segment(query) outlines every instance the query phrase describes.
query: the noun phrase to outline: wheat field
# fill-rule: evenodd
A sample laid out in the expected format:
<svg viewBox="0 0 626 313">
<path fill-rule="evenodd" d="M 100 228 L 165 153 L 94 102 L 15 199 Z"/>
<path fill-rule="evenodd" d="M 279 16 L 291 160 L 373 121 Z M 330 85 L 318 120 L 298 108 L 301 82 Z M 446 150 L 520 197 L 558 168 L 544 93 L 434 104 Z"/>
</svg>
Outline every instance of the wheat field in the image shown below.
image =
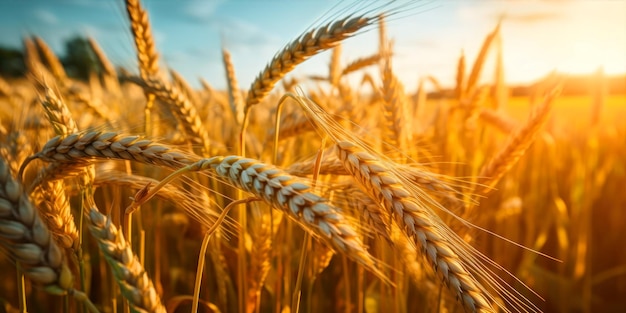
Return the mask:
<svg viewBox="0 0 626 313">
<path fill-rule="evenodd" d="M 0 79 L 0 312 L 506 312 L 623 312 L 626 308 L 626 249 L 621 248 L 626 218 L 626 128 L 620 117 L 626 116 L 626 96 L 609 93 L 604 75 L 595 75 L 582 95 L 567 95 L 568 79 L 552 74 L 530 87 L 526 96 L 512 96 L 503 74 L 500 24 L 494 26 L 471 61 L 463 55 L 449 63 L 456 74 L 456 86 L 446 91 L 432 75 L 421 79 L 417 93 L 409 94 L 394 70 L 394 46 L 385 29 L 388 18 L 403 8 L 385 8 L 340 16 L 311 28 L 276 53 L 250 86 L 238 86 L 237 67 L 226 48 L 221 51 L 229 88 L 219 91 L 204 79 L 200 90 L 174 70 L 163 66 L 151 29 L 149 13 L 138 0 L 124 1 L 136 50 L 137 68 L 121 70 L 111 63 L 95 39 L 88 40 L 98 65 L 86 81 L 71 76 L 41 37 L 24 37 L 26 77 Z M 380 34 L 375 55 L 342 55 L 343 40 L 369 30 Z M 296 66 L 324 51 L 331 51 L 327 76 L 287 76 Z M 485 63 L 494 61 L 495 73 L 484 72 Z M 426 86 L 437 91 L 428 95 Z"/>
</svg>

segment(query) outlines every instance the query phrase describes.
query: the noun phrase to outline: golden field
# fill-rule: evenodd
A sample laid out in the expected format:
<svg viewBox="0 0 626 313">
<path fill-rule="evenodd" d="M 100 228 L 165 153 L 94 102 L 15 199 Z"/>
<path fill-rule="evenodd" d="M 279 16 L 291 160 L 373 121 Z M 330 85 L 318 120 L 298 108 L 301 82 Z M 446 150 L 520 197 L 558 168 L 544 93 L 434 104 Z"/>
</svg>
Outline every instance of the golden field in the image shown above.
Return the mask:
<svg viewBox="0 0 626 313">
<path fill-rule="evenodd" d="M 216 90 L 204 79 L 201 89 L 194 88 L 173 69 L 163 68 L 152 36 L 147 12 L 137 0 L 127 0 L 126 7 L 138 55 L 138 69 L 116 70 L 93 39 L 88 42 L 95 66 L 86 79 L 71 77 L 41 38 L 24 39 L 26 77 L 0 79 L 0 312 L 482 312 L 623 312 L 626 308 L 626 251 L 623 247 L 626 203 L 626 95 L 609 92 L 608 77 L 596 73 L 579 95 L 567 94 L 567 76 L 551 75 L 535 83 L 524 96 L 512 96 L 502 73 L 499 24 L 488 34 L 475 60 L 449 60 L 458 75 L 454 88 L 443 91 L 434 78 L 426 78 L 416 94 L 408 94 L 393 71 L 393 47 L 386 35 L 384 15 L 349 16 L 311 30 L 280 50 L 249 88 L 237 85 L 237 66 L 223 50 L 229 90 Z M 342 41 L 368 27 L 379 32 L 378 52 L 370 57 L 341 55 Z M 332 50 L 327 77 L 285 77 L 295 66 L 325 50 Z M 482 71 L 485 62 L 496 60 L 495 74 Z M 348 78 L 359 77 L 360 84 L 348 84 Z M 429 95 L 424 91 L 427 84 L 437 89 Z"/>
</svg>

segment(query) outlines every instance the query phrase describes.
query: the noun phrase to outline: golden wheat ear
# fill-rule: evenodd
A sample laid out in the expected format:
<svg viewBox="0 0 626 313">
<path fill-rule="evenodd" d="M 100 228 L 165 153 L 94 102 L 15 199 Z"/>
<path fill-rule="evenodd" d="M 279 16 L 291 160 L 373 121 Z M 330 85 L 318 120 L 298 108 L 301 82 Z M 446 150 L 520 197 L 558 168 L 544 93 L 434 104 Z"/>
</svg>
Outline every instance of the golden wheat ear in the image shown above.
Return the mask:
<svg viewBox="0 0 626 313">
<path fill-rule="evenodd" d="M 280 79 L 298 65 L 313 56 L 321 52 L 336 46 L 342 41 L 378 20 L 379 16 L 368 17 L 363 15 L 354 17 L 350 16 L 311 30 L 305 33 L 298 38 L 287 45 L 275 56 L 261 73 L 257 77 L 251 85 L 246 102 L 245 111 L 248 111 L 250 107 L 262 101 Z"/>
<path fill-rule="evenodd" d="M 237 125 L 241 125 L 243 123 L 244 113 L 244 104 L 243 99 L 240 92 L 233 62 L 230 53 L 226 49 L 222 49 L 223 61 L 224 67 L 226 72 L 228 91 L 229 101 L 232 113 L 237 124 Z"/>
<path fill-rule="evenodd" d="M 376 259 L 369 253 L 354 228 L 339 210 L 322 197 L 312 192 L 314 188 L 306 181 L 296 177 L 277 167 L 253 159 L 232 155 L 230 156 L 219 156 L 201 160 L 187 167 L 189 171 L 200 171 L 205 172 L 254 195 L 273 207 L 282 211 L 305 230 L 309 231 L 329 244 L 337 251 L 342 253 L 362 265 L 385 282 L 390 282 L 381 270 Z"/>
<path fill-rule="evenodd" d="M 510 170 L 524 154 L 533 142 L 537 134 L 546 122 L 552 107 L 553 100 L 557 97 L 560 92 L 560 88 L 556 88 L 549 93 L 544 102 L 534 109 L 528 121 L 524 125 L 511 135 L 506 145 L 483 166 L 478 176 L 480 185 L 484 186 L 479 192 L 484 195 L 490 192 L 504 174 Z"/>
<path fill-rule="evenodd" d="M 146 78 L 150 76 L 158 76 L 159 72 L 158 55 L 154 41 L 147 11 L 144 10 L 139 0 L 125 0 L 127 14 L 130 21 L 130 25 L 136 47 L 140 73 L 142 78 Z"/>
<path fill-rule="evenodd" d="M 91 234 L 96 240 L 100 249 L 111 269 L 122 294 L 128 300 L 132 310 L 138 312 L 146 312 L 165 313 L 166 311 L 156 291 L 152 282 L 140 262 L 138 258 L 133 252 L 129 244 L 126 242 L 122 233 L 116 226 L 112 224 L 110 219 L 102 214 L 95 208 L 91 208 L 88 213 L 90 223 L 89 228 Z"/>
</svg>

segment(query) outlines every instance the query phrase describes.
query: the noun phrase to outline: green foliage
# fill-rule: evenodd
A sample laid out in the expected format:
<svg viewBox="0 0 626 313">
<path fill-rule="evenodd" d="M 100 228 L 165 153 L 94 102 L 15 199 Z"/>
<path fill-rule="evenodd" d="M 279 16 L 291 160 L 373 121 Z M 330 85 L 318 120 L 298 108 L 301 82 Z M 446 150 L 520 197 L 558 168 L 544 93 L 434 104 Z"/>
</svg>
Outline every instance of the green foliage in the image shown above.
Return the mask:
<svg viewBox="0 0 626 313">
<path fill-rule="evenodd" d="M 98 72 L 99 67 L 96 55 L 91 48 L 87 39 L 82 37 L 75 37 L 66 41 L 65 46 L 66 48 L 65 55 L 62 59 L 62 62 L 69 76 L 75 78 L 83 80 L 88 79 L 90 72 Z"/>
</svg>

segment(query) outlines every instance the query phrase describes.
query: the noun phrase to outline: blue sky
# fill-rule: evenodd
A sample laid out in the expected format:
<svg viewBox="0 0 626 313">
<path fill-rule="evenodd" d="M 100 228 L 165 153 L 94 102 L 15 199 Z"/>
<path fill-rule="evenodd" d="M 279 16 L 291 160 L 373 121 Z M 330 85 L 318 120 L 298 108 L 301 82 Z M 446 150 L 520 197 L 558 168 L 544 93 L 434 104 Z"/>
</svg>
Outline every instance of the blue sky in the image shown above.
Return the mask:
<svg viewBox="0 0 626 313">
<path fill-rule="evenodd" d="M 506 79 L 512 83 L 526 83 L 555 70 L 572 73 L 590 73 L 602 65 L 606 73 L 626 73 L 626 0 L 582 1 L 568 0 L 534 1 L 528 0 L 510 0 L 462 1 L 442 0 L 405 4 L 410 10 L 389 21 L 389 37 L 395 41 L 394 68 L 409 90 L 414 90 L 420 77 L 432 75 L 448 86 L 452 85 L 458 56 L 464 50 L 468 61 L 472 63 L 484 38 L 501 16 L 505 16 L 502 27 Z M 195 85 L 198 77 L 203 77 L 217 88 L 225 88 L 224 72 L 221 60 L 221 47 L 230 50 L 241 87 L 246 88 L 277 51 L 312 25 L 320 25 L 318 19 L 326 14 L 322 21 L 329 22 L 328 13 L 338 13 L 337 1 L 293 0 L 222 0 L 218 1 L 196 0 L 171 1 L 167 0 L 143 0 L 144 6 L 149 12 L 157 46 L 162 56 L 162 64 L 180 72 Z M 58 53 L 64 51 L 63 42 L 74 35 L 90 35 L 96 39 L 113 62 L 131 69 L 137 68 L 122 0 L 2 0 L 0 4 L 0 45 L 19 47 L 23 36 L 35 34 L 41 37 Z M 378 47 L 376 28 L 371 29 L 345 42 L 342 59 L 344 63 L 374 53 Z M 325 53 L 308 61 L 297 69 L 293 75 L 326 75 L 329 54 Z M 485 82 L 492 78 L 488 68 L 484 73 Z M 344 1 L 338 5 L 344 8 L 351 5 L 352 1 Z"/>
</svg>

